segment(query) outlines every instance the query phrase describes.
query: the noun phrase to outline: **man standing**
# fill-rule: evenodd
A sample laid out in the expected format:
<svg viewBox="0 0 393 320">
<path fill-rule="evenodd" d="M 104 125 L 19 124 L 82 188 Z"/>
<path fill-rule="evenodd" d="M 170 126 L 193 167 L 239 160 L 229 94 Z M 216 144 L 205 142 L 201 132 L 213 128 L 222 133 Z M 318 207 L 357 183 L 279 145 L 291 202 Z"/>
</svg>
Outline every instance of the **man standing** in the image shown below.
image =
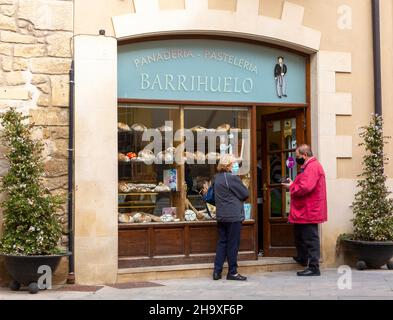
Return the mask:
<svg viewBox="0 0 393 320">
<path fill-rule="evenodd" d="M 276 87 L 278 98 L 287 97 L 286 90 L 286 81 L 287 67 L 285 63 L 284 65 L 284 58 L 281 56 L 276 59 L 278 59 L 278 63 L 276 64 L 274 74 L 276 82 Z"/>
<path fill-rule="evenodd" d="M 304 144 L 297 148 L 296 153 L 296 161 L 301 167 L 300 171 L 294 181 L 288 180 L 283 185 L 290 190 L 291 201 L 289 218 L 289 222 L 294 224 L 295 237 L 295 241 L 297 249 L 297 257 L 294 258 L 299 264 L 309 265 L 304 271 L 296 273 L 299 276 L 320 276 L 319 264 L 320 254 L 320 243 L 318 229 L 318 225 L 327 221 L 327 202 L 325 174 L 321 165 L 313 155 L 311 149 L 308 145 Z"/>
</svg>

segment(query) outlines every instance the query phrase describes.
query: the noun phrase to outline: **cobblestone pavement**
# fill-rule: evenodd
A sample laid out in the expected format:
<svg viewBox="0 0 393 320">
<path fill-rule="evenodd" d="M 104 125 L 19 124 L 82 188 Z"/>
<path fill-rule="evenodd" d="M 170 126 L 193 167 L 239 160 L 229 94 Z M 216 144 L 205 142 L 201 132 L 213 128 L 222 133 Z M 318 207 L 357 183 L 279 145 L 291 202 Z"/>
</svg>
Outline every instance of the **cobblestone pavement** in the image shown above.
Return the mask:
<svg viewBox="0 0 393 320">
<path fill-rule="evenodd" d="M 26 291 L 13 292 L 6 288 L 0 288 L 0 300 L 5 299 L 81 299 L 148 300 L 152 299 L 163 300 L 175 300 L 180 299 L 191 300 L 232 300 L 255 300 L 308 299 L 312 300 L 363 299 L 374 299 L 393 300 L 393 271 L 388 270 L 362 271 L 352 270 L 351 275 L 352 281 L 345 282 L 342 277 L 340 283 L 352 283 L 352 289 L 340 289 L 338 285 L 341 276 L 337 269 L 327 269 L 322 271 L 322 277 L 297 277 L 294 272 L 268 272 L 249 275 L 248 282 L 240 282 L 223 280 L 215 281 L 208 278 L 161 280 L 141 283 L 132 288 L 127 287 L 121 289 L 108 286 L 103 286 L 94 292 L 94 289 L 81 287 L 76 291 L 69 287 L 61 288 L 55 287 L 51 290 L 42 291 L 35 295 L 30 294 Z M 80 290 L 91 290 L 86 292 Z"/>
</svg>

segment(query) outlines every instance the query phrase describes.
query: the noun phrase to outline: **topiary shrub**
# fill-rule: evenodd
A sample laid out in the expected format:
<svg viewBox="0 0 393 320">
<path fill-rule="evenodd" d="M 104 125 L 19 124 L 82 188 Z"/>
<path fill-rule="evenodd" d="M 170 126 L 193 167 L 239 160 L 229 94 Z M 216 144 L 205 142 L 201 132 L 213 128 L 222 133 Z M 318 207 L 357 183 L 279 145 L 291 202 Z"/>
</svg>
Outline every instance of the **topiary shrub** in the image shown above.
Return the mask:
<svg viewBox="0 0 393 320">
<path fill-rule="evenodd" d="M 384 173 L 384 165 L 387 159 L 384 153 L 384 146 L 387 142 L 387 137 L 383 135 L 383 120 L 381 116 L 377 115 L 373 115 L 369 125 L 361 128 L 360 137 L 364 140 L 359 145 L 364 147 L 366 151 L 362 163 L 363 169 L 357 184 L 359 190 L 356 194 L 353 204 L 353 211 L 354 215 L 353 224 L 354 228 L 352 238 L 353 240 L 374 241 L 393 241 L 393 199 L 389 198 L 390 193 L 386 185 L 386 181 L 387 177 Z"/>
<path fill-rule="evenodd" d="M 3 208 L 4 222 L 3 234 L 0 243 L 0 253 L 14 255 L 49 255 L 63 252 L 58 246 L 61 235 L 61 223 L 55 213 L 64 201 L 61 197 L 52 195 L 42 184 L 42 179 L 44 172 L 42 150 L 43 152 L 43 142 L 32 138 L 32 124 L 28 124 L 28 116 L 24 116 L 13 108 L 0 115 L 2 128 L 1 135 L 1 140 L 6 149 L 5 156 L 9 163 L 9 170 L 2 180 L 0 191 L 5 193 L 5 200 L 0 204 Z"/>
</svg>

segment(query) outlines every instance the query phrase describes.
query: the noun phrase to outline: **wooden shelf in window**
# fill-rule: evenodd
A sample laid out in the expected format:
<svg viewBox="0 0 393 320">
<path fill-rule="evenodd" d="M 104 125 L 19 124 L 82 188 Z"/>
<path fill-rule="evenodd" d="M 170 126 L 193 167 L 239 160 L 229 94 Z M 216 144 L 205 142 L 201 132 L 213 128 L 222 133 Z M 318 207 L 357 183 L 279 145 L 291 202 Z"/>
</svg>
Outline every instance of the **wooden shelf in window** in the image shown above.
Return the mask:
<svg viewBox="0 0 393 320">
<path fill-rule="evenodd" d="M 131 195 L 129 196 L 135 195 L 133 196 L 144 195 L 152 195 L 167 194 L 173 192 L 179 192 L 177 191 L 162 191 L 158 192 L 140 192 L 124 193 L 118 193 L 119 196 L 126 196 Z"/>
<path fill-rule="evenodd" d="M 134 205 L 124 205 L 124 206 L 120 204 L 118 206 L 119 209 L 134 208 L 154 208 L 157 206 L 155 205 L 148 205 L 144 206 L 140 205 L 142 206 Z"/>
</svg>

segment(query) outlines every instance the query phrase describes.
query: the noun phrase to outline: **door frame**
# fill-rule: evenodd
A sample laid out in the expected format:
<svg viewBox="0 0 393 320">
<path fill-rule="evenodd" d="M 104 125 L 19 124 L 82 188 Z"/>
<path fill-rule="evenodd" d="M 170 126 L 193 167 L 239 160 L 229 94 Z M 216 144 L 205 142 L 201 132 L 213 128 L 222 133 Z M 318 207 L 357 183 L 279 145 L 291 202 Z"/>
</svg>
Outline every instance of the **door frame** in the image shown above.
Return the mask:
<svg viewBox="0 0 393 320">
<path fill-rule="evenodd" d="M 270 210 L 266 210 L 268 203 L 268 194 L 269 188 L 265 189 L 269 173 L 267 169 L 268 155 L 266 130 L 268 121 L 280 120 L 288 118 L 296 118 L 297 136 L 297 142 L 304 143 L 308 143 L 308 112 L 309 112 L 308 108 L 300 108 L 296 110 L 285 111 L 261 116 L 261 126 L 262 163 L 262 173 L 263 197 L 264 201 L 263 210 L 263 217 L 262 221 L 263 225 L 263 246 L 264 256 L 270 257 L 287 256 L 293 255 L 295 247 L 272 247 L 271 245 Z M 276 221 L 285 223 L 288 220 L 277 218 Z M 282 169 L 284 165 L 282 162 Z M 297 128 L 303 128 L 300 130 Z"/>
</svg>

